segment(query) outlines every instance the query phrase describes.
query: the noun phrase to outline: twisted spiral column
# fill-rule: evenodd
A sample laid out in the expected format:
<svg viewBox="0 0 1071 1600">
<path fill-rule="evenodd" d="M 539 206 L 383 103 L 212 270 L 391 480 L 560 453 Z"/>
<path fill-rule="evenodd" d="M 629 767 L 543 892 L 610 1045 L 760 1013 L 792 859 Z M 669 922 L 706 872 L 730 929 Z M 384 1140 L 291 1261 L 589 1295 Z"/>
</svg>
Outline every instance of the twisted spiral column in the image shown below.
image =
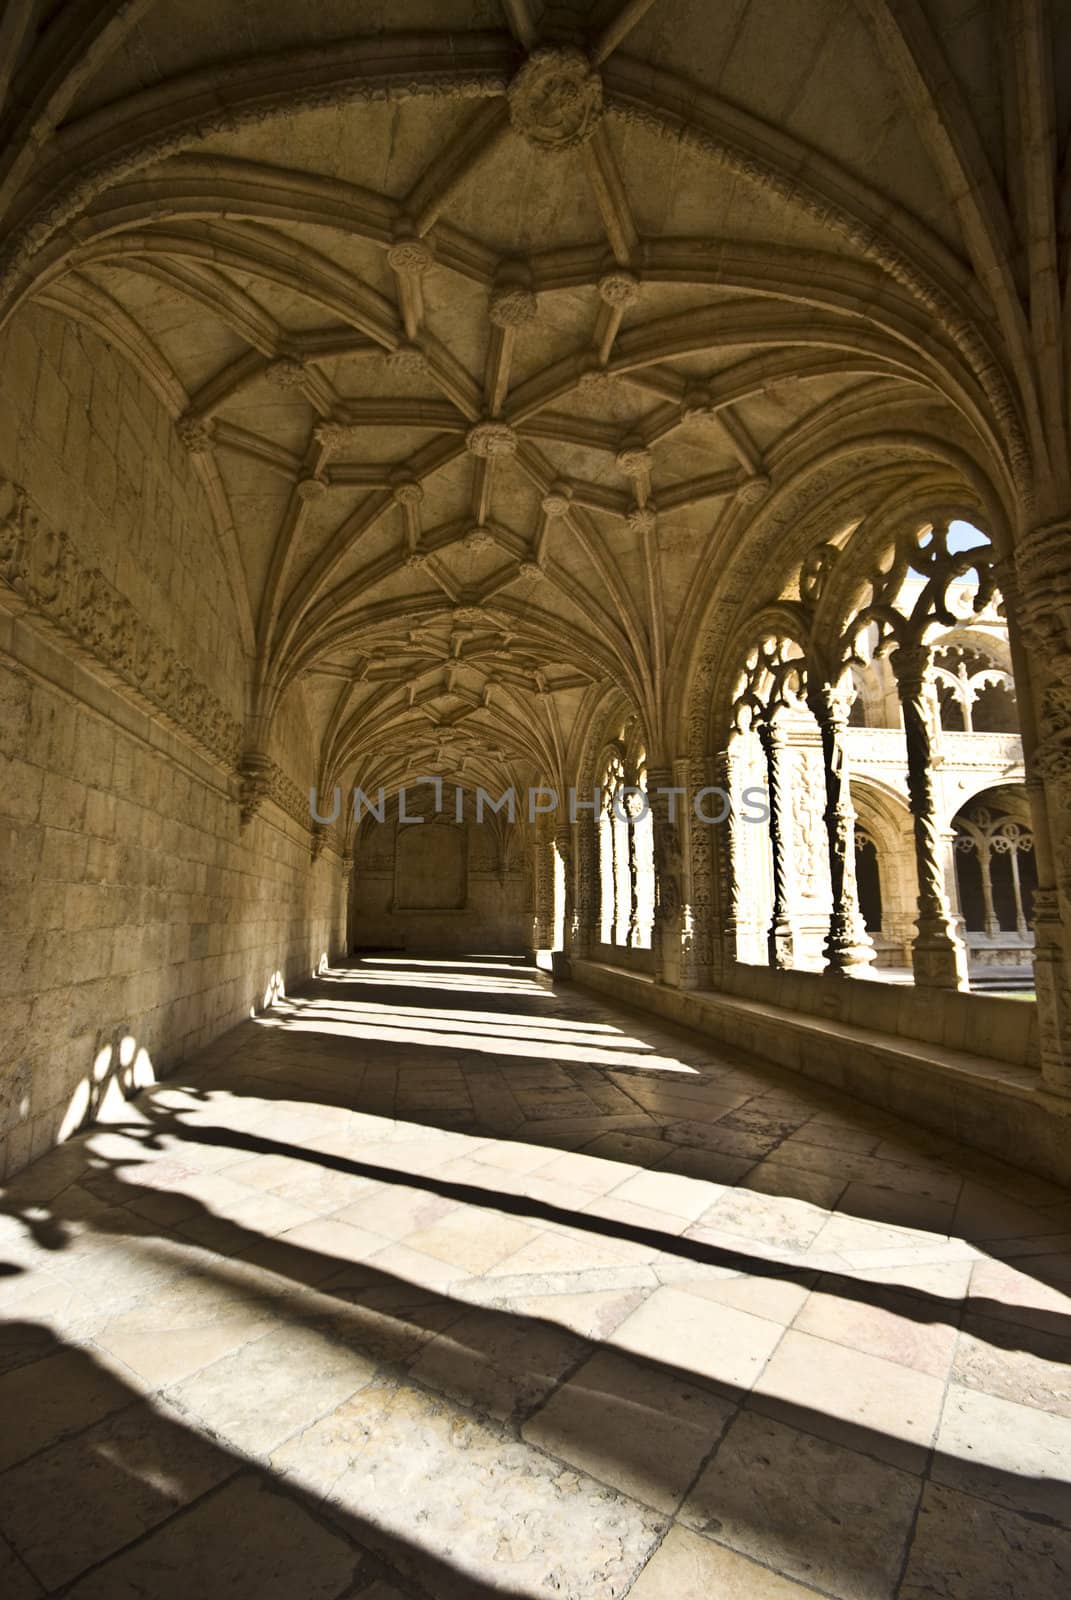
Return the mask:
<svg viewBox="0 0 1071 1600">
<path fill-rule="evenodd" d="M 791 968 L 793 953 L 793 936 L 791 924 L 788 918 L 783 770 L 784 734 L 775 721 L 763 720 L 757 728 L 766 763 L 769 816 L 768 824 L 772 858 L 773 901 L 770 925 L 767 937 L 769 965 L 775 968 Z"/>
<path fill-rule="evenodd" d="M 932 775 L 933 747 L 926 705 L 931 671 L 931 651 L 926 645 L 902 645 L 890 655 L 903 714 L 907 754 L 909 803 L 913 821 L 918 890 L 917 934 L 913 947 L 913 969 L 917 987 L 966 989 L 968 985 L 965 952 L 953 929 L 944 888 L 942 837 L 936 814 Z"/>
<path fill-rule="evenodd" d="M 808 689 L 808 703 L 820 730 L 826 795 L 823 819 L 826 827 L 832 906 L 824 951 L 827 974 L 847 974 L 865 967 L 873 958 L 873 948 L 867 936 L 859 908 L 854 855 L 854 811 L 850 795 L 850 779 L 846 745 L 847 709 L 830 684 L 816 683 Z"/>
</svg>

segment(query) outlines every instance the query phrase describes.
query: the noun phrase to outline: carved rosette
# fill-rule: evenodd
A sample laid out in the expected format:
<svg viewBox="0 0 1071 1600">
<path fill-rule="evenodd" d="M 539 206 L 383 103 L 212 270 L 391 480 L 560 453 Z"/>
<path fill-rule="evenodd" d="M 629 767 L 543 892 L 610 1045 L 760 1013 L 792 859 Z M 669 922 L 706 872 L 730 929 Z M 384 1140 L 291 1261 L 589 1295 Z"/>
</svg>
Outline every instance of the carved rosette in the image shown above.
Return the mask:
<svg viewBox="0 0 1071 1600">
<path fill-rule="evenodd" d="M 628 445 L 619 450 L 616 459 L 616 464 L 620 472 L 631 480 L 643 479 L 649 474 L 652 464 L 652 454 L 644 445 Z"/>
<path fill-rule="evenodd" d="M 655 506 L 649 503 L 642 506 L 637 504 L 632 506 L 626 514 L 626 523 L 631 531 L 638 534 L 649 534 L 655 531 L 657 524 L 657 512 Z"/>
<path fill-rule="evenodd" d="M 428 243 L 414 234 L 401 234 L 387 250 L 387 261 L 395 272 L 421 277 L 434 265 L 434 254 Z"/>
<path fill-rule="evenodd" d="M 618 390 L 619 384 L 616 374 L 603 366 L 597 365 L 588 368 L 579 375 L 578 388 L 582 396 L 593 399 L 605 400 L 614 396 Z"/>
<path fill-rule="evenodd" d="M 592 137 L 602 116 L 603 102 L 601 78 L 585 54 L 574 46 L 547 46 L 532 53 L 508 86 L 507 93 L 511 123 L 515 131 L 536 148 L 547 153 L 557 153 L 581 147 Z"/>
<path fill-rule="evenodd" d="M 502 329 L 515 329 L 531 323 L 536 318 L 538 306 L 536 294 L 529 286 L 517 283 L 503 283 L 495 286 L 490 296 L 489 315 L 491 322 Z"/>
<path fill-rule="evenodd" d="M 474 552 L 486 551 L 495 545 L 494 535 L 486 526 L 478 525 L 471 527 L 464 536 L 462 543 L 465 549 Z"/>
<path fill-rule="evenodd" d="M 304 382 L 307 370 L 305 362 L 298 357 L 283 356 L 271 362 L 266 369 L 265 376 L 268 382 L 279 389 L 286 390 L 298 388 Z"/>
<path fill-rule="evenodd" d="M 408 478 L 400 478 L 390 486 L 393 500 L 398 504 L 404 506 L 416 506 L 422 503 L 424 499 L 424 491 L 422 486 L 417 480 Z"/>
<path fill-rule="evenodd" d="M 211 420 L 194 417 L 181 417 L 176 422 L 176 431 L 184 447 L 193 455 L 205 454 L 211 449 L 214 438 L 214 426 Z"/>
<path fill-rule="evenodd" d="M 519 443 L 515 431 L 508 423 L 494 420 L 483 420 L 473 425 L 466 434 L 466 448 L 473 455 L 486 459 L 514 456 Z"/>
<path fill-rule="evenodd" d="M 326 453 L 333 454 L 352 441 L 352 430 L 344 424 L 330 421 L 317 424 L 313 429 L 313 439 Z"/>
<path fill-rule="evenodd" d="M 425 571 L 429 564 L 429 555 L 425 552 L 415 550 L 408 553 L 404 562 L 406 569 L 413 571 Z"/>
<path fill-rule="evenodd" d="M 613 269 L 602 275 L 597 284 L 599 294 L 604 303 L 616 309 L 624 309 L 636 303 L 640 295 L 640 281 L 634 274 L 624 269 Z"/>
<path fill-rule="evenodd" d="M 541 510 L 547 518 L 553 520 L 565 516 L 569 511 L 572 498 L 572 491 L 567 485 L 555 483 L 541 498 Z"/>
<path fill-rule="evenodd" d="M 542 582 L 546 576 L 543 566 L 538 561 L 528 560 L 518 563 L 518 576 L 527 583 L 536 584 Z"/>
<path fill-rule="evenodd" d="M 310 502 L 322 498 L 329 488 L 329 481 L 321 475 L 309 475 L 298 480 L 295 486 L 295 492 L 301 501 Z"/>
<path fill-rule="evenodd" d="M 771 479 L 765 474 L 756 474 L 743 482 L 738 489 L 738 498 L 743 505 L 755 505 L 761 503 L 769 494 L 771 487 Z"/>
</svg>

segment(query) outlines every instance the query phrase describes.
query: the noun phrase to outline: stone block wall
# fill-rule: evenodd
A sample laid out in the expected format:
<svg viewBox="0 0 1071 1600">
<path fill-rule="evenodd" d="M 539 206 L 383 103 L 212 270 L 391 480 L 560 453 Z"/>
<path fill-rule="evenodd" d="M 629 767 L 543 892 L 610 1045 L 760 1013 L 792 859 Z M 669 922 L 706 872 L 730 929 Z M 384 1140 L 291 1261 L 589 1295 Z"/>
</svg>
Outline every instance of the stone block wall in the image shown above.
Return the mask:
<svg viewBox="0 0 1071 1600">
<path fill-rule="evenodd" d="M 12 323 L 0 346 L 7 381 L 0 410 L 0 477 L 32 500 L 35 519 L 13 543 L 6 491 L 0 607 L 0 1175 L 8 1176 L 105 1109 L 121 1109 L 123 1093 L 165 1071 L 261 1006 L 281 983 L 291 988 L 344 947 L 346 889 L 338 857 L 330 847 L 313 863 L 308 828 L 294 808 L 267 800 L 248 828 L 241 829 L 234 762 L 205 745 L 205 727 L 240 730 L 246 672 L 233 596 L 204 495 L 167 414 L 127 365 L 101 342 L 45 312 Z M 139 669 L 131 650 L 114 650 L 116 628 L 143 632 L 164 666 L 171 716 L 134 692 Z M 311 780 L 311 746 L 299 696 L 290 696 L 276 752 L 296 793 Z M 108 627 L 85 626 L 85 611 L 103 593 L 110 598 Z M 73 605 L 54 598 L 75 570 Z M 197 711 L 197 726 L 183 727 L 183 706 Z"/>
</svg>

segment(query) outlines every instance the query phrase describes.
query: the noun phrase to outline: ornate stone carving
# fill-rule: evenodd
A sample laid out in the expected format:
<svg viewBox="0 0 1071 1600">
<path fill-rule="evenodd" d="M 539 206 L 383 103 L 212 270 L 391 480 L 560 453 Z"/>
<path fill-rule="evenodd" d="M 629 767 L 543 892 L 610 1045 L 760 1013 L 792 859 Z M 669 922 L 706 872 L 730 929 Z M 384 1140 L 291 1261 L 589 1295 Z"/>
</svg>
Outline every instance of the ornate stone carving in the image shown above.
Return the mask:
<svg viewBox="0 0 1071 1600">
<path fill-rule="evenodd" d="M 832 908 L 824 949 L 829 974 L 838 975 L 863 967 L 873 958 L 873 950 L 866 936 L 859 909 L 854 860 L 854 809 L 851 802 L 846 739 L 848 706 L 836 686 L 817 679 L 812 672 L 808 681 L 807 702 L 818 724 L 821 737 L 826 801 L 824 819 L 826 828 Z"/>
<path fill-rule="evenodd" d="M 352 441 L 352 430 L 344 424 L 332 421 L 325 421 L 315 425 L 313 429 L 313 439 L 328 455 L 333 454 Z"/>
<path fill-rule="evenodd" d="M 434 264 L 434 255 L 429 243 L 414 234 L 402 233 L 387 250 L 387 261 L 395 272 L 420 276 L 427 272 Z"/>
<path fill-rule="evenodd" d="M 409 552 L 405 558 L 404 565 L 408 570 L 417 571 L 423 571 L 428 567 L 430 558 L 427 552 L 416 550 Z"/>
<path fill-rule="evenodd" d="M 1065 680 L 1071 680 L 1071 524 L 1064 522 L 1033 529 L 1023 536 L 1015 550 L 1015 567 L 1018 584 L 1018 620 L 1027 640 L 1051 669 Z"/>
<path fill-rule="evenodd" d="M 516 453 L 518 442 L 515 430 L 507 423 L 489 419 L 478 422 L 470 427 L 466 435 L 466 447 L 471 454 L 481 458 L 510 457 Z"/>
<path fill-rule="evenodd" d="M 424 499 L 424 490 L 419 481 L 406 477 L 401 477 L 391 484 L 392 497 L 396 504 L 407 506 L 416 506 L 422 503 Z"/>
<path fill-rule="evenodd" d="M 212 760 L 231 766 L 240 747 L 241 725 L 137 613 L 130 601 L 116 590 L 103 573 L 85 562 L 67 535 L 53 528 L 20 486 L 0 481 L 0 578 L 12 599 L 38 616 L 43 623 L 71 641 L 124 692 L 197 744 Z"/>
<path fill-rule="evenodd" d="M 652 503 L 641 506 L 637 504 L 632 506 L 626 514 L 626 521 L 629 528 L 632 532 L 640 534 L 653 533 L 657 525 L 657 513 L 656 508 Z"/>
<path fill-rule="evenodd" d="M 428 362 L 424 350 L 415 343 L 402 342 L 384 355 L 384 363 L 388 370 L 403 376 L 417 376 L 428 372 Z"/>
<path fill-rule="evenodd" d="M 738 490 L 738 498 L 744 505 L 754 505 L 759 503 L 767 497 L 771 488 L 771 481 L 767 474 L 757 474 L 743 481 Z"/>
<path fill-rule="evenodd" d="M 652 464 L 652 455 L 649 449 L 642 444 L 633 444 L 629 443 L 620 449 L 616 457 L 616 464 L 619 471 L 629 478 L 635 480 L 646 476 L 650 471 Z"/>
<path fill-rule="evenodd" d="M 270 758 L 262 752 L 245 752 L 238 762 L 240 822 L 243 829 L 248 826 L 270 794 L 273 764 Z"/>
<path fill-rule="evenodd" d="M 485 526 L 479 525 L 471 528 L 464 536 L 463 545 L 466 549 L 475 552 L 484 551 L 494 546 L 495 540 L 491 531 Z"/>
<path fill-rule="evenodd" d="M 625 308 L 637 302 L 640 295 L 640 281 L 634 274 L 624 269 L 613 269 L 601 275 L 597 286 L 600 297 L 607 304 L 615 308 Z"/>
<path fill-rule="evenodd" d="M 527 285 L 515 283 L 500 283 L 492 289 L 489 306 L 489 318 L 497 326 L 504 329 L 521 327 L 533 321 L 537 314 L 538 305 L 536 293 Z"/>
<path fill-rule="evenodd" d="M 909 804 L 913 819 L 918 885 L 918 934 L 912 951 L 916 983 L 924 987 L 968 988 L 965 951 L 953 932 L 944 887 L 941 838 L 937 820 L 933 783 L 933 751 L 929 707 L 932 651 L 924 644 L 902 644 L 890 656 L 902 707 L 907 754 Z"/>
<path fill-rule="evenodd" d="M 580 375 L 578 381 L 578 388 L 581 394 L 588 398 L 604 400 L 611 398 L 618 392 L 619 382 L 617 375 L 604 366 L 596 364 L 585 369 Z"/>
<path fill-rule="evenodd" d="M 560 518 L 568 513 L 572 498 L 572 492 L 568 485 L 556 483 L 541 497 L 541 509 L 549 519 Z"/>
<path fill-rule="evenodd" d="M 302 501 L 310 502 L 322 498 L 327 492 L 330 484 L 326 478 L 320 475 L 309 475 L 298 480 L 295 486 L 295 492 Z"/>
<path fill-rule="evenodd" d="M 307 373 L 306 363 L 298 357 L 282 356 L 271 362 L 265 370 L 265 377 L 270 384 L 283 390 L 298 388 L 303 384 Z"/>
<path fill-rule="evenodd" d="M 207 453 L 211 449 L 214 438 L 214 426 L 211 420 L 194 417 L 181 417 L 176 422 L 176 431 L 180 440 L 190 454 L 194 455 Z"/>
<path fill-rule="evenodd" d="M 543 566 L 537 561 L 531 559 L 518 563 L 518 576 L 529 583 L 538 583 L 544 580 L 546 576 Z"/>
<path fill-rule="evenodd" d="M 584 53 L 573 46 L 551 45 L 534 51 L 512 80 L 507 90 L 511 123 L 514 129 L 539 150 L 554 153 L 580 147 L 592 137 L 602 115 L 602 85 L 600 76 Z"/>
</svg>

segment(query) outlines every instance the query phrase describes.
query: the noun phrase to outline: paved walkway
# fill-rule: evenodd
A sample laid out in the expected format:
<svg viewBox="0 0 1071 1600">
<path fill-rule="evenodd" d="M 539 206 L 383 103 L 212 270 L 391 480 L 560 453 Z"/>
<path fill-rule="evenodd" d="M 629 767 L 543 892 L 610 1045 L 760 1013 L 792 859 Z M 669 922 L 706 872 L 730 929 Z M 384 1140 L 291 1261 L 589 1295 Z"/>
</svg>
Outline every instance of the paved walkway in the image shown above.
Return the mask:
<svg viewBox="0 0 1071 1600">
<path fill-rule="evenodd" d="M 83 1600 L 387 1600 L 511 1595 L 516 1600 L 785 1600 L 817 1593 L 849 1600 L 1064 1600 L 1071 1585 L 1071 1196 L 796 1078 L 625 1015 L 517 965 L 478 956 L 466 962 L 363 961 L 239 1028 L 167 1082 L 126 1105 L 99 1088 L 114 1120 L 45 1158 L 7 1188 L 0 1238 L 0 1588 L 6 1600 L 61 1593 Z M 137 1063 L 133 1039 L 116 1056 Z"/>
</svg>

